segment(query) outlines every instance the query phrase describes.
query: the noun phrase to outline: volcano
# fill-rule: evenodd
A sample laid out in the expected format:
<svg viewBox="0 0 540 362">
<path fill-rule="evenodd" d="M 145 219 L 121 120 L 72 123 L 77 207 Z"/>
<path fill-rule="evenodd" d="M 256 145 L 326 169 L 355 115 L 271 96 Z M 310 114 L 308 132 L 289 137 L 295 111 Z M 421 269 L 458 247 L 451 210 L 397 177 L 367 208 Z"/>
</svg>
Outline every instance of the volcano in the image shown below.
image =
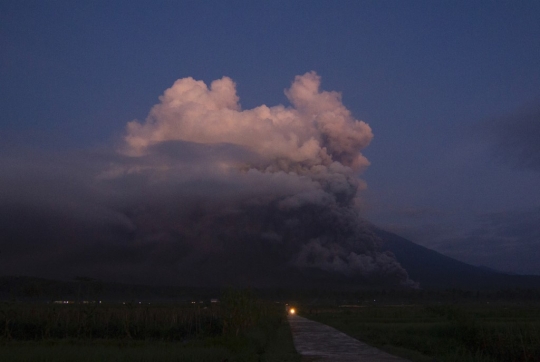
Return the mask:
<svg viewBox="0 0 540 362">
<path fill-rule="evenodd" d="M 340 92 L 321 90 L 321 78 L 313 71 L 296 77 L 285 93 L 290 104 L 242 109 L 233 80 L 227 77 L 215 80 L 209 86 L 190 77 L 178 80 L 164 92 L 145 120 L 128 122 L 121 144 L 110 150 L 75 153 L 69 157 L 31 153 L 8 158 L 0 175 L 0 275 L 28 275 L 70 280 L 78 276 L 125 283 L 155 285 L 220 286 L 226 285 L 298 288 L 341 288 L 346 289 L 380 287 L 402 288 L 445 287 L 491 288 L 537 285 L 538 278 L 509 276 L 461 263 L 375 227 L 360 216 L 366 182 L 359 177 L 370 164 L 362 152 L 374 138 L 371 127 L 363 121 L 356 119 L 343 103 Z"/>
</svg>

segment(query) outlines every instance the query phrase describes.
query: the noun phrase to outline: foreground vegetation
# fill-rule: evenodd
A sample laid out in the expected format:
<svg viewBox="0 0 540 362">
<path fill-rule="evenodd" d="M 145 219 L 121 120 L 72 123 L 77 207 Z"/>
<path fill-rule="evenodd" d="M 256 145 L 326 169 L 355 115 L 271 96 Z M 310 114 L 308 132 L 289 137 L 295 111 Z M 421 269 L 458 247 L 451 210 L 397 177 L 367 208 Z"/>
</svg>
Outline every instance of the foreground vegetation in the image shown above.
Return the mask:
<svg viewBox="0 0 540 362">
<path fill-rule="evenodd" d="M 248 291 L 229 290 L 223 295 L 221 303 L 196 303 L 157 305 L 132 303 L 118 304 L 94 303 L 69 305 L 48 303 L 0 303 L 0 361 L 41 361 L 45 362 L 72 361 L 281 361 L 298 361 L 298 356 L 294 349 L 283 306 L 258 300 Z"/>
<path fill-rule="evenodd" d="M 332 326 L 360 340 L 396 355 L 400 355 L 413 361 L 499 361 L 503 362 L 520 361 L 540 361 L 540 305 L 496 304 L 483 302 L 475 304 L 387 305 L 354 306 L 335 308 L 321 308 L 305 307 L 300 310 L 303 316 Z"/>
<path fill-rule="evenodd" d="M 183 303 L 88 303 L 56 304 L 34 299 L 36 288 L 25 289 L 23 294 L 12 288 L 9 295 L 15 297 L 9 302 L 0 302 L 0 361 L 35 361 L 50 362 L 73 361 L 141 361 L 300 361 L 294 349 L 284 306 L 258 298 L 250 291 L 231 289 L 222 294 L 219 303 L 210 303 L 209 297 L 218 294 L 214 292 L 199 296 L 193 304 L 186 297 L 191 291 L 175 292 L 164 288 L 165 300 L 187 300 Z M 393 290 L 362 290 L 354 292 L 344 292 L 323 290 L 259 291 L 257 295 L 270 299 L 295 300 L 301 315 L 333 326 L 369 344 L 417 362 L 454 361 L 540 361 L 540 292 L 532 290 L 516 290 L 475 292 L 453 289 L 435 291 Z M 68 294 L 75 300 L 95 298 L 98 293 L 87 288 L 91 283 L 81 282 Z M 137 295 L 142 290 L 134 289 L 129 295 Z"/>
</svg>

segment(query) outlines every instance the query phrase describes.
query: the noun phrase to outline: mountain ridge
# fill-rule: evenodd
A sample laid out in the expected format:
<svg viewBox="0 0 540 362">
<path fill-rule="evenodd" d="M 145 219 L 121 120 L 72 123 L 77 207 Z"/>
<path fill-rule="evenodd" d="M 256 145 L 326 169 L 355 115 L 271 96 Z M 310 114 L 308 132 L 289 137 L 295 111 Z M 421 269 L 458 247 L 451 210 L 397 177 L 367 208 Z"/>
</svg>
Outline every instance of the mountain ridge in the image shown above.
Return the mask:
<svg viewBox="0 0 540 362">
<path fill-rule="evenodd" d="M 411 279 L 419 283 L 421 288 L 445 289 L 450 288 L 458 288 L 487 290 L 511 288 L 540 288 L 540 276 L 532 275 L 522 275 L 510 274 L 483 267 L 474 266 L 447 256 L 413 242 L 405 238 L 372 225 L 372 230 L 382 241 L 381 249 L 392 251 L 398 261 L 407 271 Z"/>
</svg>

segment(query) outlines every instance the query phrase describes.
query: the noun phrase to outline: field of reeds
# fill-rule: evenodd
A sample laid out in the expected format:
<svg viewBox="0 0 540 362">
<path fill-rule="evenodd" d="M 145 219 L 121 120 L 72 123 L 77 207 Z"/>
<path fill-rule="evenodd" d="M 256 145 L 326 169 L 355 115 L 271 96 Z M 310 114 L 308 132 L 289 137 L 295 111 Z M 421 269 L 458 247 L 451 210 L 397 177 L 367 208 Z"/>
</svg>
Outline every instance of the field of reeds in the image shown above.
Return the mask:
<svg viewBox="0 0 540 362">
<path fill-rule="evenodd" d="M 389 352 L 418 362 L 451 361 L 489 361 L 512 362 L 540 361 L 540 305 L 482 303 L 482 304 L 383 305 L 355 306 L 327 308 L 315 308 L 305 307 L 300 309 L 300 314 L 306 317 L 332 326 L 360 340 Z"/>
<path fill-rule="evenodd" d="M 249 291 L 229 290 L 222 297 L 219 303 L 152 304 L 136 303 L 83 303 L 66 304 L 44 303 L 0 303 L 0 361 L 66 361 L 75 359 L 81 361 L 224 361 L 297 360 L 285 316 L 283 305 L 258 300 Z"/>
</svg>

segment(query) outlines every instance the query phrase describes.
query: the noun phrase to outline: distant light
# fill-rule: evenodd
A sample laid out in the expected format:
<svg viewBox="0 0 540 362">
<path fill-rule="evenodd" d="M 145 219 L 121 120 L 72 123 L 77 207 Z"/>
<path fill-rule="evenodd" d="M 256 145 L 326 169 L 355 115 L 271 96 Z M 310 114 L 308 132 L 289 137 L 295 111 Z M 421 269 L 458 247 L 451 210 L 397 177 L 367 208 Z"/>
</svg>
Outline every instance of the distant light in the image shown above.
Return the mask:
<svg viewBox="0 0 540 362">
<path fill-rule="evenodd" d="M 290 314 L 293 315 L 296 313 L 295 309 L 294 308 L 290 308 L 289 311 Z"/>
</svg>

